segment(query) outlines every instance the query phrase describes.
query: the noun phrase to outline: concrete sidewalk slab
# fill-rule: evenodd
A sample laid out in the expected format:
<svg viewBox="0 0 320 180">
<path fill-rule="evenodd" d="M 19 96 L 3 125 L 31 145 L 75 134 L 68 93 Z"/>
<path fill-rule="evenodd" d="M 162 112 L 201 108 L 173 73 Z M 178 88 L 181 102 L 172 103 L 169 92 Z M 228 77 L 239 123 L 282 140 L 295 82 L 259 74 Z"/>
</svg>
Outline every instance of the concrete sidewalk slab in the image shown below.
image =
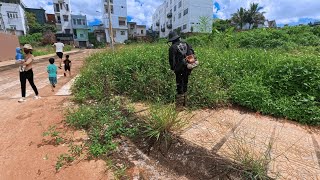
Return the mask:
<svg viewBox="0 0 320 180">
<path fill-rule="evenodd" d="M 234 157 L 249 155 L 264 160 L 269 163 L 266 167 L 268 171 L 268 176 L 279 179 L 320 179 L 320 133 L 315 128 L 307 127 L 271 117 L 258 115 L 253 113 L 242 112 L 234 109 L 229 109 L 210 110 L 193 112 L 189 126 L 185 129 L 181 136 L 183 138 L 222 156 L 237 161 Z"/>
</svg>

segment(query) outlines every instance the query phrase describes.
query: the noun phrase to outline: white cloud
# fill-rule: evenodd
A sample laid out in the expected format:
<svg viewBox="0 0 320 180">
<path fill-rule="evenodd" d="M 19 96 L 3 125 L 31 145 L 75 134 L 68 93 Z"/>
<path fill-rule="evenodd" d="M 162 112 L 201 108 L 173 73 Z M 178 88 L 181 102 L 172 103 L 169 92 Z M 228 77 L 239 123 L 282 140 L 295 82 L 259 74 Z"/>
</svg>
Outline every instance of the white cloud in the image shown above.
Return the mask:
<svg viewBox="0 0 320 180">
<path fill-rule="evenodd" d="M 267 19 L 271 20 L 276 19 L 278 23 L 283 24 L 295 22 L 298 22 L 300 18 L 305 18 L 320 19 L 320 1 L 318 0 L 292 1 L 294 0 L 215 0 L 221 5 L 221 10 L 217 13 L 218 17 L 225 19 L 230 17 L 232 13 L 236 12 L 238 8 L 243 7 L 248 8 L 251 2 L 259 3 L 260 6 L 264 7 L 263 11 L 267 12 L 265 15 Z"/>
<path fill-rule="evenodd" d="M 128 8 L 128 16 L 133 17 L 132 21 L 136 22 L 139 24 L 144 24 L 150 26 L 152 23 L 152 16 L 157 7 L 162 4 L 163 0 L 138 0 L 140 1 L 134 0 L 127 0 Z"/>
</svg>

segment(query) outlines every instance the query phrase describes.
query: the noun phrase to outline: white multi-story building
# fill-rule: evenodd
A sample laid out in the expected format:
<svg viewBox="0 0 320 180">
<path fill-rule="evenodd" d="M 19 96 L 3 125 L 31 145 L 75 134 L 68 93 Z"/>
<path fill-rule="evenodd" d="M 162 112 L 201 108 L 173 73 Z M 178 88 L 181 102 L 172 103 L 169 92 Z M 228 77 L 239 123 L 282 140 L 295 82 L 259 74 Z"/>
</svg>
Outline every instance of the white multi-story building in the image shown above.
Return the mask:
<svg viewBox="0 0 320 180">
<path fill-rule="evenodd" d="M 209 21 L 207 31 L 210 32 L 212 28 L 213 10 L 213 0 L 196 0 L 198 1 L 190 0 L 165 0 L 163 4 L 159 6 L 153 15 L 153 22 L 152 26 L 154 31 L 160 31 L 160 37 L 167 37 L 170 32 L 174 30 L 178 30 L 184 33 L 191 32 L 200 32 L 200 25 L 199 21 L 200 17 L 207 17 Z"/>
<path fill-rule="evenodd" d="M 27 28 L 25 16 L 24 6 L 20 0 L 0 0 L 0 31 L 12 32 L 19 36 L 26 35 L 27 31 Z"/>
<path fill-rule="evenodd" d="M 70 4 L 70 0 L 53 0 L 53 3 L 56 20 L 57 33 L 70 34 L 74 33 L 73 32 L 72 24 L 71 19 L 71 13 Z"/>
<path fill-rule="evenodd" d="M 129 38 L 141 37 L 145 37 L 146 35 L 146 25 L 137 25 L 137 23 L 135 22 L 128 22 L 128 32 Z"/>
<path fill-rule="evenodd" d="M 128 40 L 128 36 L 127 17 L 127 1 L 125 0 L 110 0 L 111 4 L 111 17 L 113 32 L 113 37 L 115 42 L 118 43 L 124 43 L 125 40 Z M 108 30 L 109 26 L 108 5 L 108 0 L 102 0 L 103 7 L 102 11 L 103 15 L 103 23 L 105 28 L 106 36 L 106 41 L 108 42 L 112 42 L 110 41 L 109 28 Z"/>
</svg>

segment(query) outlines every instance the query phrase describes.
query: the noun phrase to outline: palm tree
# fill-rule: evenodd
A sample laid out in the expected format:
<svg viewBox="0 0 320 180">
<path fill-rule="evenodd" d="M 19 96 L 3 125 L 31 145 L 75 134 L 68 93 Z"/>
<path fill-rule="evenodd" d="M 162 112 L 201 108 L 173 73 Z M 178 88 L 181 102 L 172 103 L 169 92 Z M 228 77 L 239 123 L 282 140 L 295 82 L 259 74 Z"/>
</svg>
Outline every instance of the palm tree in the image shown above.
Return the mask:
<svg viewBox="0 0 320 180">
<path fill-rule="evenodd" d="M 241 8 L 237 10 L 237 13 L 232 14 L 232 18 L 231 19 L 233 23 L 237 24 L 240 28 L 241 29 L 243 29 L 244 23 L 245 25 L 247 10 L 241 7 Z"/>
<path fill-rule="evenodd" d="M 251 27 L 253 24 L 257 25 L 263 23 L 265 21 L 265 17 L 264 16 L 265 12 L 260 12 L 263 8 L 264 7 L 260 7 L 258 3 L 252 3 L 251 5 L 250 3 L 250 8 L 247 12 L 246 19 L 246 21 L 249 25 L 249 29 L 251 29 Z"/>
</svg>

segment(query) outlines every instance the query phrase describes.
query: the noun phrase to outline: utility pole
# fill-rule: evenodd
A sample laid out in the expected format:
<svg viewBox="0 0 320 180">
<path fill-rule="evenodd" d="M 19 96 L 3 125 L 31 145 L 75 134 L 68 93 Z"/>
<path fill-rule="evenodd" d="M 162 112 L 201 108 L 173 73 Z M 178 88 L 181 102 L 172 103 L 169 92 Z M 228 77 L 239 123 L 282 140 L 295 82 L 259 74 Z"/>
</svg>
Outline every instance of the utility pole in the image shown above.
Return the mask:
<svg viewBox="0 0 320 180">
<path fill-rule="evenodd" d="M 109 28 L 110 42 L 112 43 L 110 43 L 112 51 L 114 52 L 114 48 L 113 33 L 112 25 L 111 14 L 111 5 L 110 0 L 108 0 L 108 9 L 109 23 Z"/>
</svg>

